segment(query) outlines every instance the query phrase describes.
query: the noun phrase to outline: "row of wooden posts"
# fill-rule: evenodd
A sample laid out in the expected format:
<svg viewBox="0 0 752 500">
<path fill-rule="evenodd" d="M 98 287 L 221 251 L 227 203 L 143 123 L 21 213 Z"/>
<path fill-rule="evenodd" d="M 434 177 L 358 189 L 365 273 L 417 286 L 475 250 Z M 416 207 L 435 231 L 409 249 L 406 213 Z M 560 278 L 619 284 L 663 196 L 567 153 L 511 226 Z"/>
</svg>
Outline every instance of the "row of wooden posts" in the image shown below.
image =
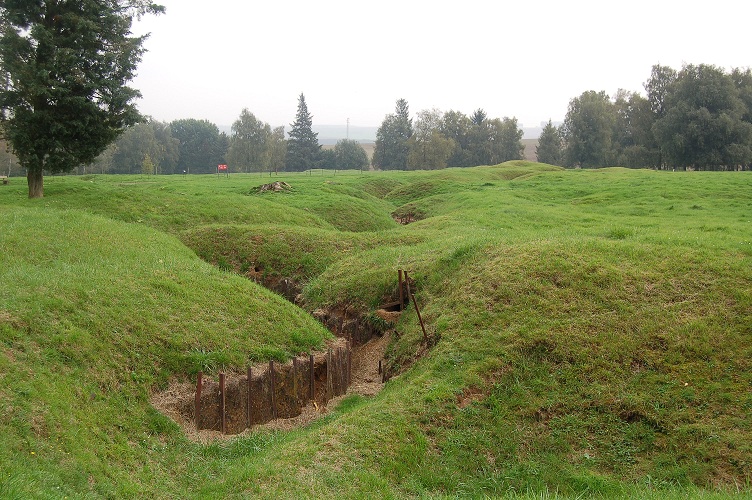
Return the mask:
<svg viewBox="0 0 752 500">
<path fill-rule="evenodd" d="M 233 434 L 253 425 L 264 423 L 279 418 L 289 418 L 299 415 L 303 407 L 310 401 L 324 404 L 333 397 L 345 394 L 351 382 L 352 374 L 351 368 L 352 354 L 350 342 L 344 347 L 329 348 L 325 355 L 315 356 L 309 353 L 308 360 L 294 357 L 291 363 L 281 364 L 270 361 L 267 369 L 257 373 L 249 366 L 245 377 L 240 377 L 229 385 L 225 373 L 219 373 L 218 387 L 209 379 L 205 379 L 202 372 L 198 372 L 193 413 L 196 429 L 210 429 Z"/>
<path fill-rule="evenodd" d="M 248 427 L 280 418 L 289 418 L 299 415 L 303 406 L 312 401 L 325 404 L 330 398 L 345 394 L 351 382 L 352 373 L 351 369 L 352 353 L 351 342 L 348 338 L 345 347 L 330 348 L 317 364 L 315 354 L 309 354 L 306 367 L 306 360 L 294 357 L 291 363 L 277 365 L 272 359 L 265 371 L 255 374 L 252 368 L 248 366 L 244 385 L 242 377 L 234 381 L 228 389 L 226 373 L 219 373 L 218 387 L 209 379 L 204 379 L 203 372 L 198 372 L 194 404 L 192 410 L 196 428 L 217 430 L 223 433 L 237 433 Z M 403 311 L 406 300 L 413 303 L 421 326 L 424 340 L 428 341 L 425 326 L 406 271 L 398 269 L 399 311 Z M 385 382 L 387 378 L 379 360 L 379 371 Z"/>
</svg>

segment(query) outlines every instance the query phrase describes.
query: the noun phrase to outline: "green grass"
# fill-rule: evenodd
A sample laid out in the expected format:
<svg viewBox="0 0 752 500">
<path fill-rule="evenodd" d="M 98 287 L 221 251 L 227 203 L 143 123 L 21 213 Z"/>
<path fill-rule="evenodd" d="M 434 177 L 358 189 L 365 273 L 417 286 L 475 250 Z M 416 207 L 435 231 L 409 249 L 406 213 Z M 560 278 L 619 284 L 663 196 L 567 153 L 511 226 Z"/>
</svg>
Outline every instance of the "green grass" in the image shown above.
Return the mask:
<svg viewBox="0 0 752 500">
<path fill-rule="evenodd" d="M 257 194 L 255 188 L 269 179 L 258 176 L 129 177 L 125 176 L 48 177 L 43 200 L 28 200 L 20 182 L 0 187 L 0 409 L 0 497 L 273 497 L 328 496 L 356 497 L 665 498 L 721 498 L 752 494 L 752 184 L 749 173 L 661 172 L 614 169 L 570 171 L 521 161 L 498 166 L 426 172 L 287 174 L 276 177 L 294 186 L 291 192 Z M 251 269 L 304 283 L 305 308 L 347 306 L 365 316 L 396 291 L 396 269 L 409 269 L 429 332 L 440 341 L 420 358 L 422 332 L 412 309 L 399 320 L 387 367 L 396 375 L 377 397 L 348 397 L 333 413 L 305 428 L 285 433 L 261 431 L 226 442 L 203 445 L 190 442 L 173 422 L 151 408 L 148 397 L 171 379 L 245 365 L 250 360 L 279 359 L 320 344 L 328 334 L 304 312 L 240 276 Z M 403 227 L 392 221 L 391 213 L 420 213 L 423 219 Z"/>
</svg>

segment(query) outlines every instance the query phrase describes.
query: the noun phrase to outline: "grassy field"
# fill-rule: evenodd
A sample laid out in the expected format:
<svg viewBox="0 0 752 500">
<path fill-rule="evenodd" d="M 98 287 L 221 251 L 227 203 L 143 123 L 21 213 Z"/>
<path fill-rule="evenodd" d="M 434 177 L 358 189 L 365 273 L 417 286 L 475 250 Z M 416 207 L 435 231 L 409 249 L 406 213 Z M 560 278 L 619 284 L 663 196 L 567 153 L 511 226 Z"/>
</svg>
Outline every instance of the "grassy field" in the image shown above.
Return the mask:
<svg viewBox="0 0 752 500">
<path fill-rule="evenodd" d="M 366 498 L 507 496 L 513 498 L 721 498 L 752 495 L 752 179 L 749 173 L 665 172 L 620 169 L 570 170 L 522 161 L 497 166 L 422 172 L 324 172 L 279 175 L 293 190 L 259 194 L 256 187 L 270 179 L 259 175 L 165 177 L 91 176 L 47 177 L 44 200 L 27 200 L 26 186 L 16 181 L 0 191 L 0 498 L 131 497 L 179 498 L 332 496 Z M 399 319 L 386 362 L 392 378 L 376 397 L 348 396 L 333 413 L 294 431 L 257 430 L 233 439 L 199 444 L 149 404 L 149 397 L 173 380 L 192 380 L 198 370 L 214 373 L 319 347 L 331 335 L 307 312 L 345 307 L 366 317 L 396 290 L 396 269 L 410 270 L 427 328 L 436 345 L 426 350 L 416 314 L 411 309 Z M 304 311 L 242 276 L 250 269 L 301 282 Z M 416 221 L 402 227 L 391 215 L 411 215 Z"/>
</svg>

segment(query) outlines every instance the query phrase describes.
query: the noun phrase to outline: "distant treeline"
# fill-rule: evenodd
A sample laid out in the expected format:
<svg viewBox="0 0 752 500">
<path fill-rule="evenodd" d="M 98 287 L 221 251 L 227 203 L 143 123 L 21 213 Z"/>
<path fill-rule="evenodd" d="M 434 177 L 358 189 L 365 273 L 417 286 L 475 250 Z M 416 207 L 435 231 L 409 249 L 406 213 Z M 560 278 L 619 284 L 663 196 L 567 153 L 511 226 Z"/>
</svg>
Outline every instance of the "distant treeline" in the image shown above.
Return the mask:
<svg viewBox="0 0 752 500">
<path fill-rule="evenodd" d="M 244 108 L 228 135 L 208 120 L 182 119 L 167 123 L 151 120 L 129 127 L 93 164 L 78 168 L 79 172 L 135 174 L 214 173 L 218 164 L 227 164 L 230 172 L 301 171 L 311 168 L 352 169 L 373 167 L 379 169 L 431 169 L 495 164 L 523 157 L 522 131 L 515 117 L 491 118 L 480 107 L 468 116 L 458 111 L 422 110 L 412 117 L 405 99 L 397 100 L 394 113 L 387 115 L 378 129 L 374 153 L 370 165 L 366 151 L 354 140 L 340 140 L 334 149 L 322 149 L 311 127 L 312 117 L 301 93 L 296 117 L 287 136 L 283 127 L 272 128 Z M 568 167 L 589 168 L 611 166 L 638 168 L 717 170 L 749 169 L 752 164 L 752 72 L 748 69 L 733 69 L 730 73 L 715 65 L 684 65 L 680 71 L 656 64 L 644 85 L 645 95 L 619 89 L 613 97 L 602 91 L 587 91 L 571 100 L 563 124 L 556 126 L 549 121 L 541 134 L 536 151 L 538 161 Z M 0 149 L 0 172 L 12 175 L 24 175 L 11 153 Z"/>
<path fill-rule="evenodd" d="M 558 127 L 549 122 L 542 131 L 536 151 L 538 161 L 567 167 L 588 168 L 614 166 L 641 168 L 716 170 L 748 169 L 752 163 L 752 71 L 735 69 L 729 73 L 712 65 L 685 65 L 679 72 L 667 66 L 655 65 L 645 86 L 646 95 L 620 90 L 612 98 L 604 92 L 587 91 L 570 101 L 564 123 Z M 407 102 L 399 100 L 394 114 L 387 116 L 378 131 L 373 163 L 377 167 L 387 169 L 458 167 L 498 163 L 522 157 L 521 131 L 515 118 L 489 119 L 481 108 L 468 117 L 457 111 L 441 112 L 437 110 L 420 111 L 414 124 L 407 111 Z"/>
</svg>

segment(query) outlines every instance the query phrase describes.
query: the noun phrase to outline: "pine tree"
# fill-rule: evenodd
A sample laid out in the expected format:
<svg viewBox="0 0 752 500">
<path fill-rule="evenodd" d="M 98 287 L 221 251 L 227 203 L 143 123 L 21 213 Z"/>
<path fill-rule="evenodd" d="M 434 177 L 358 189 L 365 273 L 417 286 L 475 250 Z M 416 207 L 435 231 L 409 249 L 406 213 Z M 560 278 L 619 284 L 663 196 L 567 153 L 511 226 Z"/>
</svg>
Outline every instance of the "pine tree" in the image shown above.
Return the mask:
<svg viewBox="0 0 752 500">
<path fill-rule="evenodd" d="M 312 116 L 308 110 L 303 93 L 301 93 L 299 97 L 296 119 L 291 125 L 291 129 L 287 143 L 286 170 L 291 171 L 303 171 L 314 167 L 317 163 L 320 152 L 317 134 L 312 131 Z"/>
<path fill-rule="evenodd" d="M 407 169 L 409 150 L 408 141 L 413 134 L 412 121 L 409 117 L 409 108 L 406 99 L 399 99 L 396 103 L 394 114 L 387 115 L 378 130 L 373 161 L 375 167 L 383 169 Z"/>
<path fill-rule="evenodd" d="M 558 129 L 552 123 L 550 119 L 542 131 L 536 150 L 536 154 L 538 162 L 554 165 L 560 165 L 562 161 L 562 149 L 561 138 Z"/>
<path fill-rule="evenodd" d="M 126 84 L 135 76 L 136 67 L 144 51 L 143 44 L 145 36 L 133 36 L 131 32 L 132 19 L 147 13 L 161 14 L 165 8 L 146 0 L 109 0 L 105 2 L 0 1 L 0 72 L 4 80 L 0 100 L 0 118 L 3 122 L 3 133 L 17 156 L 21 166 L 26 169 L 30 198 L 43 197 L 43 173 L 68 172 L 80 165 L 90 163 L 129 126 L 142 119 L 134 104 L 140 93 Z"/>
</svg>

